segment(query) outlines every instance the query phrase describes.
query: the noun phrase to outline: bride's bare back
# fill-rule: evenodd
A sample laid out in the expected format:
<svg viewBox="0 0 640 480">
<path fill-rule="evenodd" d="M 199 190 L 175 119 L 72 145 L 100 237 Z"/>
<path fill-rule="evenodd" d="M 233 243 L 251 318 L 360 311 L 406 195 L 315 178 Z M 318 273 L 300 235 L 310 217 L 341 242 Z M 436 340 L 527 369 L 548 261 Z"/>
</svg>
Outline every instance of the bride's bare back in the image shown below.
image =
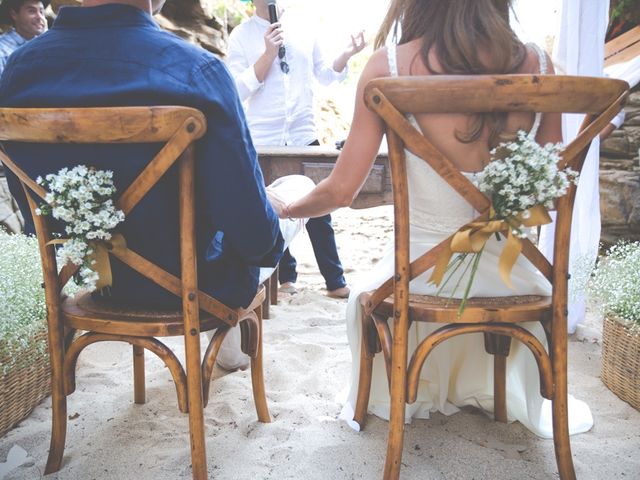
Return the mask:
<svg viewBox="0 0 640 480">
<path fill-rule="evenodd" d="M 415 117 L 426 138 L 449 158 L 461 171 L 470 172 L 480 171 L 489 159 L 489 129 L 485 128 L 477 140 L 469 143 L 464 143 L 458 140 L 470 131 L 475 116 L 460 114 L 422 114 Z M 423 63 L 420 53 L 422 40 L 415 40 L 396 47 L 397 63 L 399 76 L 432 75 Z M 533 126 L 535 117 L 534 113 L 515 112 L 508 115 L 506 120 L 504 133 L 507 137 L 520 130 L 530 131 Z M 539 143 L 558 142 L 561 138 L 559 119 L 552 116 L 543 116 L 537 139 Z M 516 73 L 527 74 L 541 73 L 541 69 L 538 54 L 534 48 L 528 46 L 526 58 L 521 67 Z M 440 63 L 432 48 L 429 60 L 432 67 L 436 72 L 441 70 Z M 552 67 L 543 73 L 554 73 Z M 550 123 L 557 123 L 555 127 Z"/>
</svg>

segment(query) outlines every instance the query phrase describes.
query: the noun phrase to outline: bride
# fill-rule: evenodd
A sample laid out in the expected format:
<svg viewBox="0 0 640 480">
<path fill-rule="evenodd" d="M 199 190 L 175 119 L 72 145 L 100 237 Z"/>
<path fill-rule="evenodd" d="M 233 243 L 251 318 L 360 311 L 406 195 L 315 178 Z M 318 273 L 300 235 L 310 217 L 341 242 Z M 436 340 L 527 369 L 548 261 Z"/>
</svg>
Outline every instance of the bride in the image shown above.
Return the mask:
<svg viewBox="0 0 640 480">
<path fill-rule="evenodd" d="M 367 178 L 385 133 L 383 122 L 365 106 L 362 93 L 367 82 L 378 77 L 450 74 L 462 75 L 519 73 L 526 74 L 554 74 L 553 66 L 547 56 L 537 45 L 521 43 L 508 25 L 511 0 L 393 0 L 376 39 L 376 50 L 367 64 L 359 81 L 352 128 L 333 172 L 307 195 L 283 208 L 281 216 L 291 218 L 316 217 L 351 204 Z M 481 334 L 470 334 L 451 339 L 434 349 L 422 370 L 417 402 L 406 406 L 406 418 L 428 418 L 430 412 L 454 413 L 463 405 L 472 405 L 490 413 L 493 408 L 493 364 L 491 356 L 485 353 Z M 541 144 L 561 141 L 560 114 L 538 114 L 515 112 L 499 118 L 459 114 L 425 114 L 409 117 L 410 121 L 470 179 L 485 166 L 490 157 L 489 151 L 502 141 L 513 138 L 518 130 L 528 131 Z M 412 259 L 429 250 L 478 214 L 423 161 L 406 151 L 409 187 Z M 526 347 L 514 341 L 507 365 L 507 412 L 509 420 L 518 420 L 538 436 L 552 437 L 551 404 L 541 397 L 535 360 Z M 513 291 L 502 284 L 497 269 L 500 246 L 493 238 L 487 243 L 469 296 L 550 295 L 550 284 L 521 256 L 512 270 Z M 353 289 L 347 306 L 347 327 L 353 362 L 350 392 L 342 414 L 352 427 L 360 429 L 353 417 L 358 378 L 361 332 L 359 294 L 374 289 L 392 275 L 394 270 L 393 245 L 389 245 L 385 254 L 367 278 L 367 282 Z M 384 418 L 389 416 L 389 392 L 382 355 L 377 355 L 374 363 L 369 412 Z M 569 412 L 570 434 L 591 429 L 593 421 L 588 405 L 570 397 Z M 415 322 L 409 331 L 410 349 L 436 328 L 442 326 Z M 435 287 L 427 282 L 431 270 L 411 282 L 411 293 L 435 294 Z M 523 324 L 546 346 L 545 333 L 539 323 Z M 401 33 L 398 45 L 382 47 L 390 32 L 398 28 Z"/>
</svg>

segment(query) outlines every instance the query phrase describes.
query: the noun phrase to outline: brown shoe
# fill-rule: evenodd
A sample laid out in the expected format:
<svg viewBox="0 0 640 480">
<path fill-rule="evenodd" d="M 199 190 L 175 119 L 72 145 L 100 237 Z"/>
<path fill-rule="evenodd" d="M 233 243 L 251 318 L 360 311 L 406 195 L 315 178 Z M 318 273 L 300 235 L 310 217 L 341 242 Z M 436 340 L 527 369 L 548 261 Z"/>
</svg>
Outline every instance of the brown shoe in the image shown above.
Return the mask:
<svg viewBox="0 0 640 480">
<path fill-rule="evenodd" d="M 329 290 L 326 295 L 331 298 L 348 298 L 350 293 L 350 290 L 348 286 L 344 286 L 333 290 Z"/>
</svg>

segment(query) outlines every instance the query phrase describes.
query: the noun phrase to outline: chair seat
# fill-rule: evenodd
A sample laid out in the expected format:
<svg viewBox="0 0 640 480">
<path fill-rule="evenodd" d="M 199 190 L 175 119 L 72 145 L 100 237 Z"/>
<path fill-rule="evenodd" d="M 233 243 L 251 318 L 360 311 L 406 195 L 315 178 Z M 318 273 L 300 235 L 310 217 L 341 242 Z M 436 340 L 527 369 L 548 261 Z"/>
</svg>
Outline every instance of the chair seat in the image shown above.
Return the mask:
<svg viewBox="0 0 640 480">
<path fill-rule="evenodd" d="M 66 325 L 76 329 L 118 335 L 141 336 L 145 337 L 149 336 L 158 337 L 184 335 L 184 327 L 182 310 L 152 309 L 137 308 L 123 305 L 115 305 L 95 300 L 89 293 L 66 298 L 62 304 L 62 312 Z M 201 311 L 200 318 L 200 331 L 208 331 L 227 324 L 218 319 Z"/>
<path fill-rule="evenodd" d="M 515 323 L 545 319 L 551 315 L 551 304 L 552 297 L 535 295 L 492 297 L 478 297 L 468 298 L 464 313 L 458 318 L 458 311 L 461 300 L 445 297 L 411 294 L 409 298 L 409 317 L 414 321 L 440 323 Z M 392 317 L 394 308 L 394 296 L 390 295 L 374 310 L 374 314 L 386 317 Z M 365 306 L 374 292 L 367 292 L 360 295 L 360 303 Z"/>
</svg>

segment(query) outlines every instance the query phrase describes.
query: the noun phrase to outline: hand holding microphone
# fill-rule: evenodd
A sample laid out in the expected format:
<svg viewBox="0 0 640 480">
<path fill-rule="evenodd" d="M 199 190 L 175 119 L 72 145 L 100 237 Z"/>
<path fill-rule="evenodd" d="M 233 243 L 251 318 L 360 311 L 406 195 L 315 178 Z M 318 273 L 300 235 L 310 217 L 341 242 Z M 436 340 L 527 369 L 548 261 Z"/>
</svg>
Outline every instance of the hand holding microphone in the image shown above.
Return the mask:
<svg viewBox="0 0 640 480">
<path fill-rule="evenodd" d="M 280 67 L 283 73 L 287 74 L 289 71 L 289 67 L 285 59 L 286 54 L 286 50 L 281 36 L 282 32 L 280 26 L 277 27 L 271 30 L 272 33 L 279 29 L 279 31 L 277 36 L 279 41 L 278 56 L 280 60 Z M 278 11 L 276 3 L 276 0 L 268 0 L 267 5 L 269 16 L 270 23 L 273 25 L 278 23 Z M 269 33 L 269 30 L 266 31 Z"/>
</svg>

